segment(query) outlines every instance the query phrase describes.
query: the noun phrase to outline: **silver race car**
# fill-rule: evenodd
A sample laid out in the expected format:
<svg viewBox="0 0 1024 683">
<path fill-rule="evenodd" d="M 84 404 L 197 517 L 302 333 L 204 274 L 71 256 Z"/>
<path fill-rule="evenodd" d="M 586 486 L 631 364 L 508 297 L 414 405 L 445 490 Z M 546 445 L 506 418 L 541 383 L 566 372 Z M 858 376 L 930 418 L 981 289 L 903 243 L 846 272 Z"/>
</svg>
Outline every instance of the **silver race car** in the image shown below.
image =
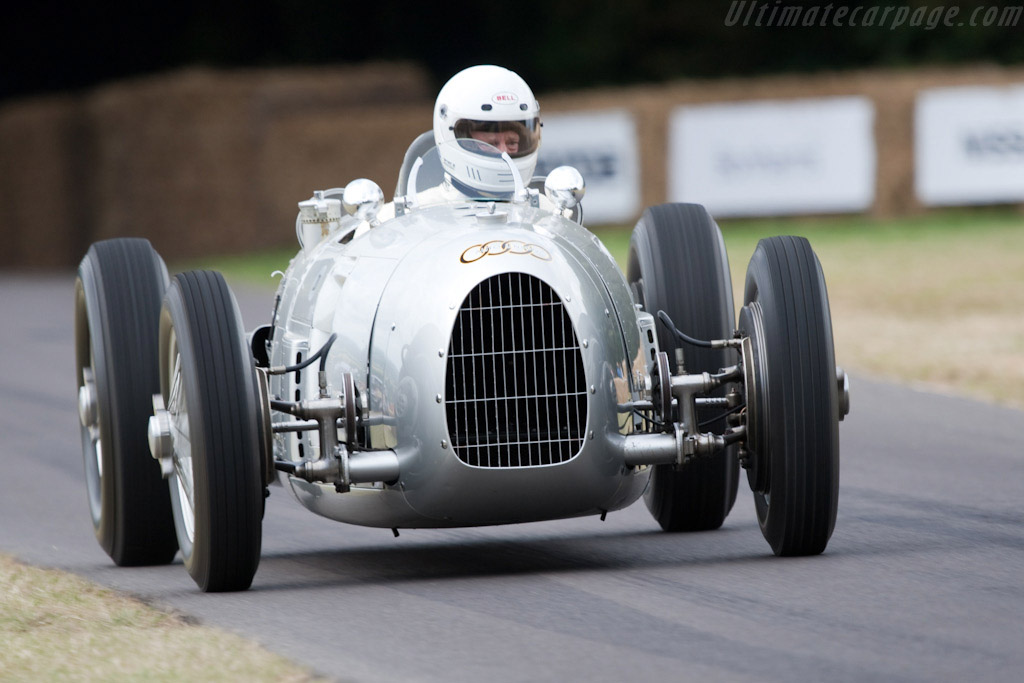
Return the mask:
<svg viewBox="0 0 1024 683">
<path fill-rule="evenodd" d="M 633 231 L 625 275 L 595 235 L 582 227 L 583 178 L 569 166 L 525 182 L 507 155 L 478 142 L 478 153 L 491 155 L 508 190 L 468 195 L 451 187 L 440 150 L 421 137 L 405 157 L 394 202 L 385 205 L 379 185 L 363 178 L 300 202 L 296 229 L 301 248 L 281 278 L 270 323 L 246 334 L 234 297 L 218 272 L 190 271 L 170 279 L 161 258 L 144 239 L 116 239 L 93 244 L 81 263 L 75 288 L 75 329 L 79 408 L 88 496 L 98 542 L 118 565 L 168 563 L 180 551 L 189 574 L 204 592 L 249 588 L 259 562 L 264 501 L 272 485 L 286 488 L 309 510 L 336 521 L 390 529 L 490 525 L 608 514 L 642 498 L 665 531 L 705 530 L 721 527 L 735 500 L 741 468 L 746 474 L 764 537 L 778 556 L 823 552 L 836 522 L 839 469 L 838 423 L 848 411 L 848 380 L 835 361 L 826 286 L 818 260 L 805 239 L 779 236 L 760 241 L 750 263 L 738 320 L 722 234 L 703 206 L 670 203 L 647 209 Z"/>
</svg>

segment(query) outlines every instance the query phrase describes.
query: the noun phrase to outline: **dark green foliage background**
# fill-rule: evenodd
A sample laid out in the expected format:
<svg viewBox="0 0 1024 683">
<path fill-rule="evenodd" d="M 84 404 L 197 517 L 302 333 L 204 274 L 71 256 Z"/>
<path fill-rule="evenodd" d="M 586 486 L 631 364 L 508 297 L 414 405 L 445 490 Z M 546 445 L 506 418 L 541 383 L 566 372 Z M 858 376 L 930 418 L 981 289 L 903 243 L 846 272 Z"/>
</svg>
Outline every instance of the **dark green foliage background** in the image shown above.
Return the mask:
<svg viewBox="0 0 1024 683">
<path fill-rule="evenodd" d="M 1024 18 L 1015 26 L 966 26 L 973 7 L 1022 6 L 1024 0 L 957 3 L 960 26 L 834 27 L 725 26 L 732 0 L 632 0 L 628 2 L 565 0 L 520 0 L 516 2 L 356 2 L 337 0 L 227 2 L 223 0 L 110 4 L 40 0 L 7 7 L 0 25 L 0 100 L 35 93 L 88 87 L 104 81 L 194 65 L 221 67 L 334 64 L 378 60 L 410 60 L 425 66 L 437 86 L 458 69 L 474 63 L 499 63 L 519 71 L 538 91 L 694 77 L 707 78 L 789 71 L 803 72 L 864 67 L 987 62 L 1007 64 L 1024 62 Z M 948 3 L 903 0 L 832 3 L 801 0 L 758 0 L 758 6 L 855 7 L 950 8 Z"/>
</svg>

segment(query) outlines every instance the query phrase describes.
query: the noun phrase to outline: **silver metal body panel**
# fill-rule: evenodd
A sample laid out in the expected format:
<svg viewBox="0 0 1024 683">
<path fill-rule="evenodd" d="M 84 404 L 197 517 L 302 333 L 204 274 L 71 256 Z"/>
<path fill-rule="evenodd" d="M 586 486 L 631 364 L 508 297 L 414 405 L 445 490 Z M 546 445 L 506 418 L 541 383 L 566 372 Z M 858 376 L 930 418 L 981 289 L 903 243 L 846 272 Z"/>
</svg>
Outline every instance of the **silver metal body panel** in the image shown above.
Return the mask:
<svg viewBox="0 0 1024 683">
<path fill-rule="evenodd" d="M 352 372 L 358 392 L 366 399 L 369 447 L 394 449 L 400 464 L 400 479 L 393 484 L 357 485 L 348 493 L 336 493 L 333 487 L 279 475 L 303 505 L 318 514 L 341 521 L 379 527 L 440 527 L 512 523 L 593 514 L 628 506 L 645 491 L 650 468 L 625 466 L 625 434 L 632 431 L 632 416 L 616 407 L 638 397 L 634 383 L 647 370 L 636 311 L 621 269 L 593 233 L 560 216 L 525 204 L 496 203 L 468 202 L 420 209 L 381 223 L 343 244 L 338 240 L 352 229 L 351 218 L 316 245 L 307 245 L 292 262 L 282 280 L 269 349 L 271 365 L 287 365 L 316 351 L 333 333 L 338 335 L 325 364 L 331 395 L 339 393 L 342 373 Z M 567 462 L 547 466 L 484 468 L 467 465 L 454 454 L 445 411 L 445 375 L 449 340 L 460 308 L 469 291 L 491 276 L 512 272 L 532 275 L 550 286 L 562 301 L 580 344 L 587 390 L 587 420 L 582 449 Z M 270 394 L 288 401 L 317 395 L 316 365 L 309 366 L 296 381 L 294 374 L 271 377 Z M 281 433 L 274 436 L 275 458 L 293 461 L 317 455 L 317 434 Z"/>
</svg>

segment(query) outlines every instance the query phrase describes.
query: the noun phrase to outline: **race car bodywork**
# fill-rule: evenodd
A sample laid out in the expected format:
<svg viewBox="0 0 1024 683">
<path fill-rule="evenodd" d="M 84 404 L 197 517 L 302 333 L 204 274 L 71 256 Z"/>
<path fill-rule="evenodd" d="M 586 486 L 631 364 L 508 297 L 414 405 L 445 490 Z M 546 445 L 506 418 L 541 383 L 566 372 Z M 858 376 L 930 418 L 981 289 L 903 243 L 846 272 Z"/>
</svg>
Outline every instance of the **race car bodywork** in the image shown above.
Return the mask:
<svg viewBox="0 0 1024 683">
<path fill-rule="evenodd" d="M 773 238 L 762 242 L 752 260 L 737 324 L 725 247 L 718 227 L 701 206 L 672 204 L 648 208 L 634 231 L 626 274 L 581 220 L 582 177 L 567 166 L 527 185 L 509 162 L 508 193 L 478 197 L 454 190 L 434 150 L 407 155 L 394 202 L 383 206 L 380 187 L 364 179 L 301 201 L 296 227 L 301 249 L 281 277 L 271 321 L 245 336 L 234 297 L 218 273 L 191 271 L 169 279 L 161 259 L 145 241 L 121 239 L 95 244 L 82 262 L 76 287 L 76 342 L 83 443 L 92 514 L 99 541 L 118 564 L 168 562 L 179 549 L 191 575 L 204 591 L 248 588 L 258 565 L 264 494 L 280 483 L 311 511 L 337 521 L 394 529 L 505 524 L 609 513 L 642 497 L 666 531 L 720 527 L 734 502 L 740 468 L 746 469 L 764 535 L 778 555 L 822 552 L 835 524 L 838 489 L 838 422 L 849 408 L 846 376 L 834 363 L 827 295 L 819 264 L 805 239 Z M 120 297 L 115 287 L 145 285 L 145 297 Z M 138 402 L 152 405 L 146 420 Z"/>
</svg>

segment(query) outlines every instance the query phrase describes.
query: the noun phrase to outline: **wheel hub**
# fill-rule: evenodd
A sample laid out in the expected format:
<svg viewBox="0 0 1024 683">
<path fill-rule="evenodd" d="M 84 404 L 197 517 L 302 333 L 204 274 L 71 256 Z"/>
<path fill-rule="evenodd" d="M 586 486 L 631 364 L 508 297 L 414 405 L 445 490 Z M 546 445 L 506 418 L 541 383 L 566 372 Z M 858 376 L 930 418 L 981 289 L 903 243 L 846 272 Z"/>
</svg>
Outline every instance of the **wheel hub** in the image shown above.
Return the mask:
<svg viewBox="0 0 1024 683">
<path fill-rule="evenodd" d="M 769 485 L 769 474 L 768 437 L 767 433 L 769 404 L 767 400 L 768 383 L 763 318 L 760 304 L 755 301 L 742 308 L 739 316 L 740 326 L 746 333 L 742 346 L 744 373 L 745 409 L 743 413 L 746 429 L 746 436 L 742 463 L 747 472 L 749 485 L 754 492 L 767 492 Z"/>
<path fill-rule="evenodd" d="M 160 463 L 162 477 L 166 479 L 174 472 L 173 457 L 174 449 L 172 433 L 172 422 L 170 413 L 165 409 L 162 396 L 156 393 L 153 398 L 154 415 L 149 418 L 147 432 L 150 451 L 155 459 Z"/>
<path fill-rule="evenodd" d="M 78 405 L 80 421 L 82 426 L 88 428 L 94 426 L 97 422 L 97 400 L 95 382 L 91 367 L 83 368 L 83 383 L 79 390 L 78 401 Z"/>
</svg>

